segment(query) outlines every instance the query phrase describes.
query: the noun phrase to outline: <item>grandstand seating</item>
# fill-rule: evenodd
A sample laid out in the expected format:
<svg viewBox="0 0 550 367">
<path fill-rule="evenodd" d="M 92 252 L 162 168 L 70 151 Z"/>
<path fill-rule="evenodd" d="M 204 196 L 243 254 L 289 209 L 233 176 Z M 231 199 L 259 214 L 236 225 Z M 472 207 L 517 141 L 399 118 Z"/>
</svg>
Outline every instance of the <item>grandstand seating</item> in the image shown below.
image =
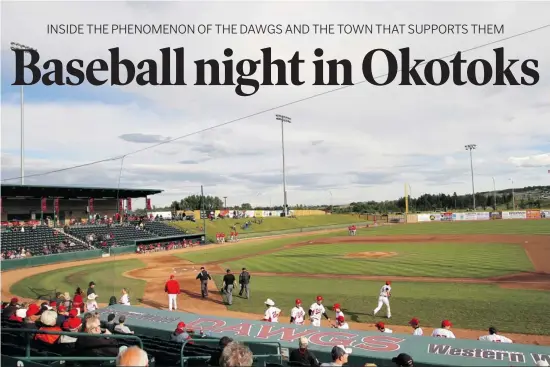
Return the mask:
<svg viewBox="0 0 550 367">
<path fill-rule="evenodd" d="M 179 236 L 187 234 L 187 232 L 181 230 L 171 226 L 165 223 L 157 221 L 152 221 L 148 222 L 145 222 L 145 229 L 150 232 L 154 233 L 162 237 L 175 236 Z"/>
<path fill-rule="evenodd" d="M 157 337 L 153 337 L 142 334 L 137 335 L 143 344 L 144 349 L 149 356 L 150 363 L 150 367 L 174 367 L 182 365 L 181 350 L 183 345 L 168 340 L 168 334 L 166 339 Z M 21 324 L 19 323 L 2 320 L 1 339 L 2 354 L 14 357 L 21 357 L 25 355 L 26 341 L 25 333 L 21 332 L 7 331 L 6 328 L 11 328 L 16 329 L 21 328 Z M 201 345 L 199 340 L 194 341 L 198 343 L 187 343 L 184 348 L 183 357 L 189 357 L 184 365 L 189 366 L 205 366 L 207 361 L 211 355 L 215 353 L 217 349 L 217 344 L 205 345 Z M 63 357 L 78 357 L 78 350 L 62 351 L 59 344 L 55 344 L 51 346 L 46 346 L 43 344 L 37 344 L 33 341 L 31 344 L 31 356 L 52 357 L 59 357 L 59 361 L 42 362 L 40 363 L 51 367 L 59 365 Z M 124 345 L 128 346 L 139 345 L 137 339 L 117 339 L 118 345 L 120 346 Z M 62 364 L 67 367 L 82 367 L 90 365 L 90 362 L 78 362 L 66 361 Z M 278 364 L 268 363 L 261 358 L 255 358 L 255 366 L 282 366 Z M 97 366 L 111 366 L 115 363 L 109 362 L 95 362 L 91 363 Z"/>
<path fill-rule="evenodd" d="M 30 227 L 25 227 L 25 232 L 15 231 L 2 231 L 1 236 L 2 252 L 12 251 L 16 251 L 21 248 L 30 251 L 32 255 L 43 255 L 43 251 L 44 245 L 55 247 L 65 240 L 75 243 L 75 246 L 66 246 L 63 252 L 71 252 L 85 250 L 89 248 L 87 246 L 79 242 L 75 241 L 61 232 L 58 232 L 46 226 L 37 226 L 36 228 Z"/>
<path fill-rule="evenodd" d="M 104 236 L 112 234 L 113 238 L 106 241 L 109 246 L 115 243 L 120 245 L 127 241 L 133 241 L 141 239 L 152 238 L 158 237 L 158 236 L 146 230 L 140 230 L 131 225 L 127 226 L 113 225 L 109 226 L 103 225 L 92 225 L 86 226 L 71 227 L 65 230 L 67 233 L 80 239 L 85 242 L 87 235 L 94 234 L 98 237 Z"/>
</svg>

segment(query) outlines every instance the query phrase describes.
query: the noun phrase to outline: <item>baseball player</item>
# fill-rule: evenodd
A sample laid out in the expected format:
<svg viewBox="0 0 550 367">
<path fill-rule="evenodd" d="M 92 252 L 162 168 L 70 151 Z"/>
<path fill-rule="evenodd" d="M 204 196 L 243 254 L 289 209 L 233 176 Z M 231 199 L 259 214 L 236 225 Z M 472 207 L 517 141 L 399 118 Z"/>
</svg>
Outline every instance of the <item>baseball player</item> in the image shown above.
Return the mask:
<svg viewBox="0 0 550 367">
<path fill-rule="evenodd" d="M 419 319 L 417 318 L 413 318 L 409 321 L 409 325 L 413 328 L 413 334 L 411 335 L 417 336 L 421 336 L 423 335 L 423 331 L 421 327 L 419 325 Z"/>
<path fill-rule="evenodd" d="M 296 299 L 295 303 L 295 307 L 291 309 L 290 323 L 292 324 L 299 325 L 303 325 L 304 323 L 305 316 L 305 312 L 302 306 L 302 302 L 300 299 Z"/>
<path fill-rule="evenodd" d="M 443 320 L 441 324 L 441 328 L 435 328 L 432 334 L 432 337 L 447 338 L 456 338 L 454 334 L 450 329 L 452 327 L 452 323 L 448 320 Z"/>
<path fill-rule="evenodd" d="M 324 306 L 322 305 L 323 299 L 324 298 L 320 295 L 316 297 L 316 303 L 313 303 L 308 311 L 312 326 L 320 327 L 321 325 L 321 315 L 323 315 L 329 322 L 331 321 L 327 314 L 326 315 L 326 310 Z"/>
<path fill-rule="evenodd" d="M 497 334 L 497 332 L 496 328 L 490 326 L 489 331 L 489 335 L 479 337 L 480 342 L 481 341 L 487 341 L 501 343 L 512 343 L 514 342 L 510 339 L 506 337 Z"/>
<path fill-rule="evenodd" d="M 357 228 L 356 225 L 352 225 L 351 230 L 353 236 L 357 236 L 356 235 Z"/>
<path fill-rule="evenodd" d="M 267 308 L 264 315 L 263 321 L 272 322 L 272 323 L 276 323 L 278 322 L 278 318 L 281 312 L 280 308 L 275 307 L 275 302 L 269 298 L 264 302 L 267 307 Z"/>
<path fill-rule="evenodd" d="M 379 323 L 375 324 L 376 327 L 380 332 L 385 333 L 392 333 L 394 332 L 390 329 L 385 327 L 385 324 L 382 322 L 377 322 Z"/>
<path fill-rule="evenodd" d="M 181 290 L 180 286 L 177 280 L 175 280 L 175 278 L 174 274 L 170 275 L 170 279 L 165 283 L 165 291 L 168 295 L 169 305 L 169 311 L 172 311 L 172 308 L 177 311 L 177 295 L 180 294 Z"/>
<path fill-rule="evenodd" d="M 380 289 L 380 291 L 377 308 L 373 310 L 373 316 L 375 316 L 381 309 L 383 305 L 386 305 L 387 311 L 387 318 L 391 318 L 391 313 L 389 300 L 391 296 L 391 283 L 390 281 L 386 281 L 385 285 Z"/>
<path fill-rule="evenodd" d="M 344 313 L 341 311 L 341 307 L 339 303 L 333 305 L 333 309 L 335 312 L 335 318 L 338 318 L 340 316 L 344 317 Z"/>
<path fill-rule="evenodd" d="M 345 320 L 344 316 L 337 316 L 336 319 L 336 324 L 332 325 L 333 328 L 344 329 L 349 329 L 349 326 L 347 322 L 345 322 Z"/>
</svg>

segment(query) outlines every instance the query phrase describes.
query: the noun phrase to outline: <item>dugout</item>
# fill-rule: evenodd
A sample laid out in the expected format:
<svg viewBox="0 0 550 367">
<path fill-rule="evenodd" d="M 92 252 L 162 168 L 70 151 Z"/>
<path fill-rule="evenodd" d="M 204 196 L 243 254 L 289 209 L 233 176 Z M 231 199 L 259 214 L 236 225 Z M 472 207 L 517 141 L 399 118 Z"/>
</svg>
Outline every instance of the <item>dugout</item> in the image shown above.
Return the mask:
<svg viewBox="0 0 550 367">
<path fill-rule="evenodd" d="M 112 216 L 118 211 L 122 201 L 122 209 L 131 211 L 131 199 L 145 198 L 160 193 L 164 190 L 150 189 L 140 189 L 89 187 L 55 186 L 27 185 L 1 184 L 1 222 L 40 220 L 49 217 L 63 223 L 68 220 L 87 219 L 91 213 Z"/>
</svg>

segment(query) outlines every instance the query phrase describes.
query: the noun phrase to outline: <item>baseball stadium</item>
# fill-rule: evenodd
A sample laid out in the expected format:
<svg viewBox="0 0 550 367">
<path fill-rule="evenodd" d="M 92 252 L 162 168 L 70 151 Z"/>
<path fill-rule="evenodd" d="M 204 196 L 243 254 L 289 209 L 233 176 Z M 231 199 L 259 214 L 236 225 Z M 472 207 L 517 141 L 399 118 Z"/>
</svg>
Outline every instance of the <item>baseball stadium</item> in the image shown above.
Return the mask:
<svg viewBox="0 0 550 367">
<path fill-rule="evenodd" d="M 82 353 L 81 348 L 64 349 L 61 338 L 82 336 L 80 328 L 90 311 L 99 313 L 103 327 L 115 318 L 134 334 L 114 332 L 109 338 L 116 347 L 138 345 L 147 352 L 150 366 L 208 366 L 222 336 L 241 341 L 254 353 L 254 366 L 296 366 L 288 358 L 303 337 L 307 338 L 308 348 L 320 360 L 330 360 L 331 351 L 336 344 L 352 350 L 347 365 L 395 366 L 393 359 L 399 352 L 412 356 L 416 366 L 530 366 L 550 361 L 550 211 L 540 209 L 491 212 L 441 212 L 387 215 L 332 214 L 322 211 L 293 210 L 290 217 L 281 217 L 279 212 L 244 211 L 238 216 L 262 221 L 262 225 L 239 235 L 230 211 L 215 212 L 216 220 L 200 212 L 201 221 L 164 221 L 148 216 L 138 218 L 126 215 L 135 198 L 150 198 L 163 190 L 147 190 L 19 185 L 2 185 L 2 301 L 6 302 L 2 316 L 2 364 L 32 366 L 83 365 L 113 365 L 117 355 Z M 224 276 L 234 273 L 239 284 L 239 273 L 245 269 L 250 273 L 248 298 L 238 293 L 238 283 L 231 296 L 224 286 Z M 37 331 L 28 325 L 36 320 L 47 326 L 52 309 L 67 317 L 68 328 L 42 327 Z M 320 327 L 312 325 L 306 311 L 321 298 L 325 313 Z M 95 306 L 72 313 L 69 309 L 78 307 L 75 296 L 90 286 L 87 297 Z M 307 315 L 303 323 L 290 323 L 291 310 L 299 298 Z M 167 282 L 178 282 L 177 309 L 172 310 L 167 292 Z M 277 325 L 263 318 L 268 304 L 281 310 Z M 488 334 L 491 326 L 494 342 L 501 334 L 514 342 L 496 344 L 478 339 Z M 457 337 L 443 340 L 432 336 L 432 331 L 443 326 Z M 202 268 L 211 275 L 206 297 L 198 276 Z M 350 329 L 339 328 L 334 306 L 341 310 Z M 391 312 L 385 305 L 375 314 L 383 290 L 391 283 L 391 292 L 383 293 Z M 171 341 L 173 333 L 188 335 L 184 342 Z M 422 336 L 413 335 L 412 321 L 424 331 Z M 35 333 L 49 338 L 26 338 Z M 22 251 L 26 256 L 5 256 Z M 228 240 L 219 241 L 221 231 Z"/>
</svg>

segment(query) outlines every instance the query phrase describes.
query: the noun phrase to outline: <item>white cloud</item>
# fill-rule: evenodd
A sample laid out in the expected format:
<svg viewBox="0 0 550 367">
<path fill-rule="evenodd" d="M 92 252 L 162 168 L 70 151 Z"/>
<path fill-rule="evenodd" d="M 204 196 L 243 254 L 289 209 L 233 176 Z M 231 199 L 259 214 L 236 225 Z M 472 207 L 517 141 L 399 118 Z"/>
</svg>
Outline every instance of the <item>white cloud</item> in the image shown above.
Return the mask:
<svg viewBox="0 0 550 367">
<path fill-rule="evenodd" d="M 256 95 L 246 98 L 237 96 L 231 87 L 118 87 L 115 91 L 135 97 L 135 103 L 68 102 L 63 100 L 25 104 L 26 173 L 32 174 L 128 153 L 168 138 L 176 137 L 334 88 L 313 86 L 313 49 L 323 47 L 326 58 L 349 58 L 354 66 L 354 81 L 363 80 L 360 70 L 362 58 L 370 49 L 381 47 L 396 52 L 401 47 L 410 47 L 415 57 L 435 58 L 521 32 L 547 22 L 549 3 L 379 3 L 329 3 L 293 2 L 291 13 L 287 3 L 225 3 L 173 2 L 161 3 L 104 2 L 2 3 L 2 38 L 28 44 L 40 50 L 42 57 L 68 59 L 78 56 L 87 60 L 107 56 L 107 48 L 119 46 L 124 56 L 136 60 L 147 58 L 158 59 L 158 48 L 184 46 L 186 51 L 186 79 L 193 80 L 192 60 L 203 58 L 223 58 L 223 48 L 232 47 L 236 59 L 244 57 L 258 58 L 262 47 L 271 46 L 276 57 L 289 58 L 297 49 L 306 60 L 301 79 L 308 81 L 301 87 L 261 87 Z M 329 203 L 331 190 L 334 203 L 373 199 L 390 199 L 403 194 L 403 183 L 409 182 L 415 196 L 423 192 L 469 192 L 470 158 L 462 146 L 471 142 L 479 145 L 473 156 L 477 190 L 490 190 L 493 175 L 502 187 L 512 175 L 517 186 L 545 184 L 535 164 L 518 164 L 512 157 L 537 156 L 550 150 L 549 97 L 550 75 L 543 66 L 550 62 L 550 50 L 545 45 L 549 29 L 503 43 L 508 58 L 538 58 L 541 81 L 533 87 L 373 86 L 362 84 L 260 115 L 125 158 L 120 186 L 156 188 L 168 190 L 152 200 L 162 204 L 200 190 L 203 183 L 206 193 L 228 197 L 228 203 L 276 204 L 282 202 L 281 135 L 275 112 L 291 116 L 293 123 L 285 126 L 285 149 L 290 203 Z M 46 23 L 162 23 L 170 23 L 427 23 L 505 23 L 505 36 L 455 35 L 270 36 L 195 35 L 191 36 L 54 36 L 45 34 Z M 2 112 L 2 179 L 19 176 L 19 88 L 12 87 L 3 89 Z M 117 186 L 120 160 L 89 167 L 26 179 L 28 183 L 68 184 Z M 467 59 L 494 57 L 491 46 L 464 54 Z M 382 73 L 385 67 L 378 62 L 375 72 Z M 7 68 L 14 65 L 11 57 L 6 59 Z M 25 92 L 31 96 L 34 88 L 28 87 Z M 76 94 L 82 89 L 67 86 Z M 1 75 L 9 80 L 13 75 Z"/>
<path fill-rule="evenodd" d="M 510 157 L 509 160 L 510 162 L 519 167 L 543 167 L 550 166 L 550 152 L 545 154 L 535 155 L 531 156 L 519 157 Z"/>
</svg>

